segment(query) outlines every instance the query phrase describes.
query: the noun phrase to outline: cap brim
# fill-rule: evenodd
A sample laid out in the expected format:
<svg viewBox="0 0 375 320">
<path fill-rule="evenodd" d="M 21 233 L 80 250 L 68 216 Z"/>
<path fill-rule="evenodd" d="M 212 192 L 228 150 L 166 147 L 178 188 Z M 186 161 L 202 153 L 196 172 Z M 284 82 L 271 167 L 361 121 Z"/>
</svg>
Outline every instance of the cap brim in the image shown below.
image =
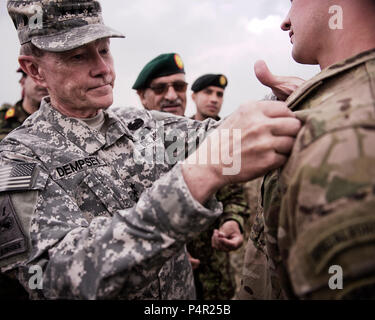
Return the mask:
<svg viewBox="0 0 375 320">
<path fill-rule="evenodd" d="M 123 34 L 117 31 L 102 24 L 93 24 L 75 28 L 68 31 L 57 34 L 44 36 L 39 36 L 33 37 L 31 41 L 34 45 L 40 49 L 45 51 L 56 52 L 62 52 L 71 50 L 80 47 L 89 43 L 96 40 L 104 38 L 126 38 Z"/>
</svg>

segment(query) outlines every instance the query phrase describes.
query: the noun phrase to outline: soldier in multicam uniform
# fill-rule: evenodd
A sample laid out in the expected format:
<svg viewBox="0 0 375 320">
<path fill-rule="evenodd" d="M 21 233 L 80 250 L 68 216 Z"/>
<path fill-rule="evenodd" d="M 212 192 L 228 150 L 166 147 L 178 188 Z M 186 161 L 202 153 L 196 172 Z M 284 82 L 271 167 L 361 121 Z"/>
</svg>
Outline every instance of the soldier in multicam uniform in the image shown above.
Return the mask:
<svg viewBox="0 0 375 320">
<path fill-rule="evenodd" d="M 0 141 L 10 132 L 14 129 L 20 126 L 25 120 L 29 116 L 37 110 L 43 97 L 49 95 L 46 89 L 38 85 L 33 81 L 31 77 L 27 77 L 27 74 L 23 72 L 24 71 L 20 68 L 16 71 L 22 73 L 22 77 L 19 81 L 22 87 L 22 99 L 18 101 L 15 105 L 3 104 L 0 108 Z"/>
<path fill-rule="evenodd" d="M 103 24 L 100 5 L 97 1 L 34 1 L 8 0 L 8 11 L 17 29 L 21 45 L 20 63 L 23 70 L 39 84 L 48 88 L 49 96 L 43 99 L 40 109 L 4 139 L 0 145 L 0 213 L 0 268 L 7 276 L 16 278 L 28 290 L 32 298 L 56 299 L 61 298 L 102 299 L 106 298 L 147 299 L 189 299 L 195 296 L 192 273 L 184 245 L 221 215 L 222 209 L 213 196 L 217 190 L 228 184 L 250 180 L 284 164 L 294 142 L 294 138 L 300 128 L 300 121 L 280 102 L 246 103 L 219 125 L 213 121 L 198 122 L 167 114 L 137 109 L 109 110 L 113 100 L 112 92 L 115 76 L 108 38 L 123 36 Z M 228 131 L 239 128 L 244 135 L 239 142 L 243 147 L 237 150 L 233 141 L 219 141 L 208 136 L 198 148 L 215 154 L 223 145 L 241 164 L 238 174 L 225 175 L 228 164 L 221 163 L 194 163 L 197 151 L 191 153 L 185 162 L 177 164 L 169 161 L 160 161 L 161 156 L 169 157 L 168 148 L 172 141 L 162 138 L 173 131 L 183 143 L 202 141 L 209 130 Z M 42 282 L 30 283 L 33 270 L 42 270 Z M 195 133 L 192 139 L 189 130 Z"/>
<path fill-rule="evenodd" d="M 286 100 L 289 106 L 305 124 L 297 137 L 291 157 L 282 170 L 270 172 L 264 180 L 262 199 L 263 211 L 257 217 L 248 247 L 241 298 L 260 299 L 274 298 L 329 299 L 375 299 L 375 191 L 375 42 L 375 2 L 371 0 L 355 1 L 293 0 L 289 14 L 282 25 L 282 29 L 290 32 L 294 58 L 297 62 L 309 64 L 318 63 L 323 71 L 303 85 Z M 329 14 L 332 5 L 341 6 L 337 12 L 343 12 L 344 30 L 332 28 L 331 24 L 335 17 Z"/>
<path fill-rule="evenodd" d="M 204 300 L 229 300 L 233 298 L 236 290 L 235 271 L 232 266 L 230 252 L 238 249 L 242 246 L 244 222 L 248 214 L 248 209 L 242 184 L 231 184 L 219 190 L 216 195 L 217 200 L 223 203 L 223 214 L 210 228 L 203 232 L 195 239 L 188 244 L 187 248 L 193 262 L 194 278 L 197 291 L 197 298 Z M 221 109 L 224 97 L 224 91 L 227 86 L 228 82 L 227 78 L 221 74 L 205 74 L 194 81 L 192 88 L 193 93 L 192 98 L 196 105 L 197 113 L 190 118 L 196 120 L 203 121 L 210 118 L 220 121 L 219 113 Z"/>
</svg>

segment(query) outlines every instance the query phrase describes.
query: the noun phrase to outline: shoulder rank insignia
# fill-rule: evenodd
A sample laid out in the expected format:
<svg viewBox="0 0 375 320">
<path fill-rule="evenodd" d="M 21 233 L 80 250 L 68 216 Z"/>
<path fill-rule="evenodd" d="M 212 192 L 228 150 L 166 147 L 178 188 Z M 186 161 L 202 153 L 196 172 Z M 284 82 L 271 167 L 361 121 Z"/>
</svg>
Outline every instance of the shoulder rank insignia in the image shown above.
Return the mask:
<svg viewBox="0 0 375 320">
<path fill-rule="evenodd" d="M 25 236 L 10 198 L 8 194 L 0 204 L 0 260 L 19 254 L 26 252 L 28 248 L 27 240 Z"/>
<path fill-rule="evenodd" d="M 5 120 L 10 119 L 8 118 L 13 118 L 15 115 L 15 108 L 13 107 L 9 109 L 8 109 L 5 115 Z"/>
<path fill-rule="evenodd" d="M 36 176 L 36 164 L 32 163 L 25 163 L 21 164 L 9 165 L 4 166 L 0 166 L 0 192 L 9 191 L 20 190 L 24 190 L 31 189 Z"/>
</svg>

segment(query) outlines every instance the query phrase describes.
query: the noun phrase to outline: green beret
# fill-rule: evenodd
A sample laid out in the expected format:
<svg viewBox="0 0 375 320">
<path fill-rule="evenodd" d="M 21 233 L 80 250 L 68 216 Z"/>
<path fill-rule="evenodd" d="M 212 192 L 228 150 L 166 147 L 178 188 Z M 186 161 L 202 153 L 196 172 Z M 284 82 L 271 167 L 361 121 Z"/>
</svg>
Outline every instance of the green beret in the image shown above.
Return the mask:
<svg viewBox="0 0 375 320">
<path fill-rule="evenodd" d="M 193 84 L 191 88 L 193 92 L 198 92 L 206 88 L 206 87 L 213 86 L 219 87 L 223 89 L 225 89 L 228 83 L 227 79 L 224 75 L 220 74 L 207 74 L 198 78 Z"/>
<path fill-rule="evenodd" d="M 156 78 L 170 75 L 180 73 L 185 73 L 184 66 L 183 62 L 180 56 L 176 53 L 170 53 L 168 54 L 162 54 L 158 56 L 152 60 L 143 68 L 138 77 L 132 88 L 136 90 L 141 89 L 147 88 L 151 81 Z"/>
</svg>

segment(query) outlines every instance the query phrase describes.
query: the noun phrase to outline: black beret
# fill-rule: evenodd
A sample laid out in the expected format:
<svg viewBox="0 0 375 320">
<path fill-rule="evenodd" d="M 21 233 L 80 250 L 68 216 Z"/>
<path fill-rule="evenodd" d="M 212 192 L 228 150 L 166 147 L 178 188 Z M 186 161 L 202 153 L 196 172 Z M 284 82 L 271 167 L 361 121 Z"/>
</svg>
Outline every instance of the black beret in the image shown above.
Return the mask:
<svg viewBox="0 0 375 320">
<path fill-rule="evenodd" d="M 152 60 L 143 68 L 134 84 L 132 88 L 136 90 L 141 89 L 147 88 L 151 81 L 156 78 L 170 75 L 180 73 L 185 73 L 183 61 L 179 55 L 175 53 L 171 53 L 167 54 L 162 54 L 158 56 Z"/>
<path fill-rule="evenodd" d="M 224 75 L 220 74 L 207 74 L 198 78 L 193 84 L 191 88 L 193 92 L 198 92 L 206 88 L 206 87 L 213 86 L 219 87 L 223 89 L 225 89 L 228 83 L 227 79 Z"/>
</svg>

